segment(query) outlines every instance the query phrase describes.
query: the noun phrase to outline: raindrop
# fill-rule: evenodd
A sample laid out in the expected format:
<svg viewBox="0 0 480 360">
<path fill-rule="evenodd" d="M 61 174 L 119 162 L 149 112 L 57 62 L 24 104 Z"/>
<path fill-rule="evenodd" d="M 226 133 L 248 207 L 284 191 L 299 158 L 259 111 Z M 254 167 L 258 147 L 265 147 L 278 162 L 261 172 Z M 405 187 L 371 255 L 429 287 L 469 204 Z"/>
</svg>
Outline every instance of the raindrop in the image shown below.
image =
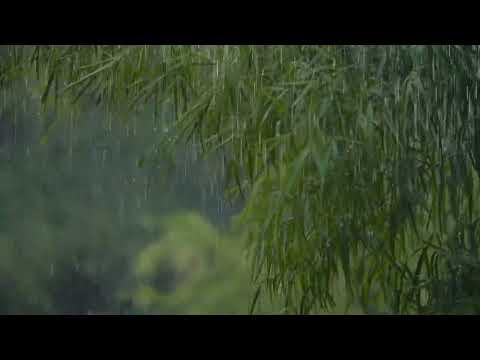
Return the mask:
<svg viewBox="0 0 480 360">
<path fill-rule="evenodd" d="M 150 185 L 148 179 L 146 179 L 144 189 L 144 200 L 147 201 L 148 199 Z"/>
<path fill-rule="evenodd" d="M 264 167 L 267 168 L 267 148 L 265 142 L 263 145 L 263 157 Z"/>
<path fill-rule="evenodd" d="M 282 122 L 278 121 L 276 123 L 275 129 L 276 137 L 279 137 L 280 135 L 280 131 L 281 123 Z"/>
<path fill-rule="evenodd" d="M 240 139 L 240 165 L 243 166 L 243 136 L 241 136 Z"/>
<path fill-rule="evenodd" d="M 225 176 L 225 162 L 222 160 L 220 160 L 220 169 L 221 177 L 224 178 Z"/>
<path fill-rule="evenodd" d="M 52 262 L 50 265 L 50 269 L 49 273 L 50 277 L 53 277 L 55 272 L 54 265 Z"/>
<path fill-rule="evenodd" d="M 417 127 L 418 111 L 417 102 L 414 102 L 413 107 L 414 105 L 414 124 L 415 138 L 417 134 Z"/>
<path fill-rule="evenodd" d="M 15 110 L 14 115 L 14 120 L 13 137 L 13 141 L 14 145 L 16 145 L 17 135 L 17 114 Z"/>
<path fill-rule="evenodd" d="M 136 203 L 137 209 L 140 209 L 141 207 L 141 198 L 137 196 L 136 199 Z"/>
<path fill-rule="evenodd" d="M 210 194 L 212 197 L 215 193 L 215 190 L 213 181 L 209 181 L 209 186 Z"/>
<path fill-rule="evenodd" d="M 433 58 L 432 63 L 432 79 L 435 83 L 436 75 L 436 71 L 435 73 L 436 68 L 435 64 L 435 60 Z"/>
<path fill-rule="evenodd" d="M 103 150 L 102 163 L 102 167 L 105 168 L 105 164 L 107 156 L 107 149 L 105 149 Z"/>
<path fill-rule="evenodd" d="M 223 214 L 224 210 L 223 205 L 223 201 L 220 199 L 218 199 L 218 214 L 221 215 Z"/>
</svg>

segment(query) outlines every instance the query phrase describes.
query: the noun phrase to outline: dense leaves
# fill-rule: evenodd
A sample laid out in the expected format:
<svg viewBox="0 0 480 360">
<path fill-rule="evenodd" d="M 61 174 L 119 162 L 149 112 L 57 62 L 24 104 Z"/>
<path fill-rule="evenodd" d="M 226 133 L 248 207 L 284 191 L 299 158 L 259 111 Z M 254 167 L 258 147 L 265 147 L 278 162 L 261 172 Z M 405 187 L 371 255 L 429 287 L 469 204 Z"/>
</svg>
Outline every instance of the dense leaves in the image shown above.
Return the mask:
<svg viewBox="0 0 480 360">
<path fill-rule="evenodd" d="M 341 278 L 352 302 L 360 302 L 366 311 L 384 311 L 392 313 L 477 313 L 479 309 L 478 214 L 478 178 L 480 167 L 478 85 L 478 46 L 175 46 L 15 47 L 9 51 L 12 65 L 5 70 L 5 80 L 19 74 L 38 85 L 40 98 L 46 107 L 62 102 L 66 104 L 82 96 L 93 97 L 111 110 L 116 107 L 138 111 L 150 103 L 157 109 L 173 108 L 176 122 L 162 124 L 170 130 L 174 124 L 176 140 L 187 140 L 201 152 L 223 154 L 224 162 L 217 172 L 232 184 L 230 194 L 246 197 L 246 206 L 239 220 L 249 228 L 251 251 L 256 279 L 274 294 L 280 292 L 285 298 L 287 311 L 304 313 L 331 308 L 334 303 L 334 284 Z"/>
</svg>

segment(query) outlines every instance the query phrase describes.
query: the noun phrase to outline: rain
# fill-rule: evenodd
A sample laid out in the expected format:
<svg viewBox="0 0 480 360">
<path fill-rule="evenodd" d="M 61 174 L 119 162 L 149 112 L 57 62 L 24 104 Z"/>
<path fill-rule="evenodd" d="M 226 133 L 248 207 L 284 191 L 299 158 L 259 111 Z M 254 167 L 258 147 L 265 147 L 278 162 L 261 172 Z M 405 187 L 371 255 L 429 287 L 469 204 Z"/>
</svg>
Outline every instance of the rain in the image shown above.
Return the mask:
<svg viewBox="0 0 480 360">
<path fill-rule="evenodd" d="M 253 289 L 250 283 L 249 272 L 242 255 L 244 251 L 242 238 L 228 231 L 229 220 L 239 211 L 239 205 L 225 200 L 223 175 L 225 171 L 219 156 L 199 157 L 199 144 L 177 145 L 173 172 L 167 165 L 166 155 L 159 147 L 162 137 L 171 139 L 173 115 L 169 106 L 149 106 L 129 116 L 124 126 L 114 112 L 104 110 L 91 101 L 84 101 L 79 112 L 67 114 L 50 112 L 43 114 L 38 100 L 31 88 L 31 80 L 2 89 L 0 109 L 0 129 L 2 160 L 0 176 L 3 185 L 0 230 L 1 253 L 0 286 L 13 283 L 10 296 L 1 290 L 0 313 L 7 314 L 215 314 L 238 314 L 247 312 Z M 156 281 L 156 271 L 167 266 L 174 279 L 165 278 L 171 285 L 167 287 Z M 146 273 L 137 270 L 150 256 L 155 263 L 153 268 Z M 44 143 L 40 141 L 47 126 L 46 119 L 53 124 Z M 164 253 L 160 258 L 151 250 L 156 247 Z M 213 76 L 220 77 L 218 63 Z M 198 287 L 207 280 L 208 286 Z M 139 158 L 145 159 L 140 167 Z M 197 277 L 198 265 L 202 270 Z M 216 239 L 211 244 L 209 236 Z"/>
<path fill-rule="evenodd" d="M 480 176 L 479 46 L 460 45 L 375 45 L 83 46 L 0 46 L 0 288 L 0 314 L 244 314 L 250 312 L 284 314 L 356 313 L 363 314 L 458 314 L 480 313 L 478 232 Z"/>
</svg>

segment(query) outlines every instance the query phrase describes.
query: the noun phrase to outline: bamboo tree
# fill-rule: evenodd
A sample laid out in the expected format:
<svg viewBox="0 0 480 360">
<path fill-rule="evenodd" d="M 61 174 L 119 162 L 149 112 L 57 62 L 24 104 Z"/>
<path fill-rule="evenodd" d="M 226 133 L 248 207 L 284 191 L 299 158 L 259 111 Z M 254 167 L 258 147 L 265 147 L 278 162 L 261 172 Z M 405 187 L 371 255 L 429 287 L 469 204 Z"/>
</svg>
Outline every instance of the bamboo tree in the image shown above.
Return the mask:
<svg viewBox="0 0 480 360">
<path fill-rule="evenodd" d="M 478 256 L 478 202 L 480 159 L 478 87 L 478 46 L 229 46 L 209 47 L 187 46 L 124 46 L 10 47 L 0 75 L 4 83 L 22 78 L 38 88 L 39 101 L 48 109 L 60 102 L 67 109 L 79 99 L 91 98 L 120 114 L 136 111 L 149 104 L 175 109 L 176 121 L 162 126 L 172 132 L 171 142 L 186 141 L 194 143 L 202 154 L 223 153 L 225 176 L 232 186 L 230 195 L 246 197 L 246 206 L 237 220 L 248 229 L 254 277 L 260 287 L 283 295 L 287 312 L 309 313 L 332 308 L 335 303 L 334 284 L 341 279 L 352 302 L 359 301 L 366 311 L 382 311 L 392 313 L 479 313 L 480 270 Z M 164 152 L 169 143 L 160 143 Z"/>
</svg>

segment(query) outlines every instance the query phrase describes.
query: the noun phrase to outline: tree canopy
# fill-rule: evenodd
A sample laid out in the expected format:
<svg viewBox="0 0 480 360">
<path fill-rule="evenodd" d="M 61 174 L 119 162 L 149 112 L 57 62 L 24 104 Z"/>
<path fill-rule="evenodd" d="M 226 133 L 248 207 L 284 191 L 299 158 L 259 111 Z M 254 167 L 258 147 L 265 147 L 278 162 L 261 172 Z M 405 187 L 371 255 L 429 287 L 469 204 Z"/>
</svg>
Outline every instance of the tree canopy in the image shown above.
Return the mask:
<svg viewBox="0 0 480 360">
<path fill-rule="evenodd" d="M 480 269 L 478 255 L 480 140 L 479 104 L 477 98 L 480 69 L 478 46 L 184 46 L 11 46 L 4 51 L 0 74 L 2 84 L 20 80 L 36 93 L 46 112 L 53 110 L 67 114 L 82 106 L 82 99 L 92 99 L 131 128 L 142 126 L 129 120 L 147 107 L 154 107 L 155 121 L 164 134 L 153 149 L 147 149 L 139 165 L 173 149 L 172 145 L 187 141 L 201 154 L 216 154 L 223 158 L 212 177 L 226 179 L 231 186 L 229 196 L 244 198 L 245 206 L 237 221 L 248 230 L 250 251 L 255 280 L 260 288 L 283 296 L 288 313 L 307 313 L 331 309 L 335 303 L 335 283 L 342 281 L 352 303 L 360 303 L 366 312 L 385 312 L 399 314 L 476 313 L 480 311 Z M 174 111 L 174 121 L 167 121 L 161 117 L 166 108 Z M 55 125 L 45 126 L 45 142 Z"/>
</svg>

